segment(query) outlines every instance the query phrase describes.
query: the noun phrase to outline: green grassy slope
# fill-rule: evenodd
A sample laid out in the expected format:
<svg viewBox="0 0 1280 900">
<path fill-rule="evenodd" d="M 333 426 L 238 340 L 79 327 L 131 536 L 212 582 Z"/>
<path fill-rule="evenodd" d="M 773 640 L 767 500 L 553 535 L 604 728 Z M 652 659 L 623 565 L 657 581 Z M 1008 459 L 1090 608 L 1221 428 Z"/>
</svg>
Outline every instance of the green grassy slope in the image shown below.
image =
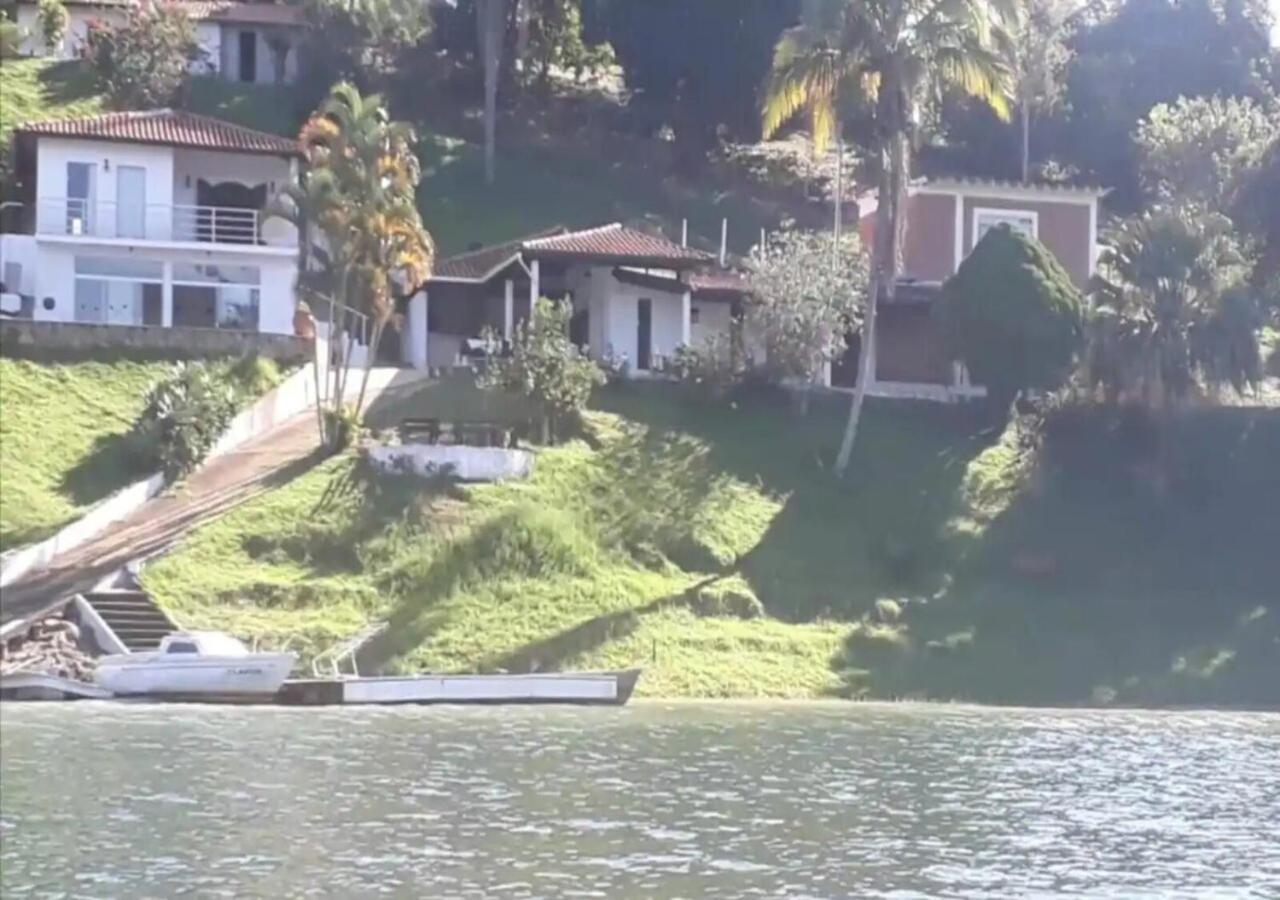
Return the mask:
<svg viewBox="0 0 1280 900">
<path fill-rule="evenodd" d="M 141 410 L 147 387 L 169 369 L 170 363 L 103 359 L 49 364 L 0 357 L 0 546 L 6 549 L 48 536 L 94 503 L 145 472 L 140 472 L 125 436 Z"/>
<path fill-rule="evenodd" d="M 1280 416 L 1273 410 L 1224 410 L 1178 422 L 1153 481 L 1149 446 L 1120 457 L 1112 424 L 1087 422 L 1054 433 L 1038 467 L 1029 468 L 1015 438 L 955 410 L 873 404 L 848 482 L 836 483 L 821 466 L 838 438 L 842 404 L 823 404 L 802 422 L 781 405 L 758 399 L 721 409 L 690 406 L 644 387 L 607 391 L 584 440 L 541 452 L 530 482 L 463 489 L 366 475 L 351 457 L 338 459 L 202 531 L 145 573 L 146 585 L 185 622 L 230 630 L 314 653 L 376 621 L 392 622 L 361 662 L 393 669 L 511 670 L 644 665 L 643 693 L 664 696 L 909 696 L 1001 702 L 1280 703 L 1280 637 L 1271 515 L 1280 503 L 1274 460 L 1280 441 Z"/>
<path fill-rule="evenodd" d="M 94 82 L 81 63 L 74 61 L 61 62 L 44 59 L 6 59 L 0 66 L 0 139 L 7 146 L 13 127 L 25 122 L 92 114 L 102 109 L 102 99 Z"/>
<path fill-rule="evenodd" d="M 489 244 L 521 236 L 558 224 L 585 227 L 617 221 L 646 222 L 678 240 L 682 218 L 689 218 L 690 241 L 711 250 L 718 246 L 721 217 L 729 217 L 731 249 L 745 251 L 756 241 L 761 227 L 776 227 L 776 214 L 741 195 L 692 190 L 628 164 L 585 152 L 571 156 L 539 148 L 503 146 L 498 156 L 496 184 L 484 185 L 482 152 L 479 146 L 446 136 L 423 133 L 419 151 L 424 170 L 418 198 L 424 221 L 444 254 L 465 251 L 472 243 Z"/>
</svg>

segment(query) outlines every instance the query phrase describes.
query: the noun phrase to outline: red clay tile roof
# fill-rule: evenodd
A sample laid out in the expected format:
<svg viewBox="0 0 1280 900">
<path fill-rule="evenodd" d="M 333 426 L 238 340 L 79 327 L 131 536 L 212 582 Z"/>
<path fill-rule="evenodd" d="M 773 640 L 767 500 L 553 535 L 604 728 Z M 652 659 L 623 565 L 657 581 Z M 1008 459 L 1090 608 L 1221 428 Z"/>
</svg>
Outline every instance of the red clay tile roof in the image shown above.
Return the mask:
<svg viewBox="0 0 1280 900">
<path fill-rule="evenodd" d="M 743 274 L 733 270 L 723 269 L 691 274 L 688 280 L 693 293 L 748 293 L 750 289 L 749 282 Z"/>
<path fill-rule="evenodd" d="M 485 281 L 520 256 L 522 246 L 527 240 L 566 233 L 567 229 L 563 226 L 557 226 L 535 235 L 485 247 L 452 256 L 436 262 L 431 279 L 476 282 Z"/>
<path fill-rule="evenodd" d="M 296 5 L 277 3 L 233 2 L 233 0 L 188 0 L 183 3 L 192 19 L 251 24 L 302 25 L 304 19 L 302 8 Z"/>
<path fill-rule="evenodd" d="M 254 130 L 216 119 L 183 111 L 159 109 L 150 111 L 109 113 L 70 119 L 56 119 L 30 123 L 16 129 L 16 134 L 153 144 L 211 150 L 278 155 L 296 155 L 300 147 L 295 140 Z"/>
<path fill-rule="evenodd" d="M 579 259 L 674 268 L 685 268 L 704 264 L 712 260 L 709 255 L 697 250 L 679 245 L 659 236 L 652 235 L 614 223 L 601 227 L 524 241 L 523 248 L 527 256 L 567 259 Z"/>
</svg>

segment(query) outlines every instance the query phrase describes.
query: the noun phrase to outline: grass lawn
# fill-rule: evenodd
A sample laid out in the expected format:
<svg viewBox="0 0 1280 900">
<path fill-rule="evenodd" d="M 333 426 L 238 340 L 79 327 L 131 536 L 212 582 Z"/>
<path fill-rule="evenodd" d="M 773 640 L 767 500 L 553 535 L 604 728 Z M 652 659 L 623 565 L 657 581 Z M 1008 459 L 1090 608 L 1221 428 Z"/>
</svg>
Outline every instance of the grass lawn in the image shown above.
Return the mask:
<svg viewBox="0 0 1280 900">
<path fill-rule="evenodd" d="M 314 654 L 376 621 L 391 625 L 362 655 L 362 669 L 472 671 L 645 666 L 642 695 L 712 697 L 908 696 L 1005 702 L 1280 703 L 1280 638 L 1269 514 L 1280 507 L 1280 479 L 1273 473 L 1280 423 L 1274 410 L 1221 410 L 1172 423 L 1163 480 L 1142 481 L 1143 441 L 1115 433 L 1116 423 L 1087 420 L 1055 433 L 1034 467 L 1009 433 L 963 410 L 871 404 L 850 477 L 840 484 L 822 466 L 838 439 L 844 402 L 820 403 L 805 421 L 766 396 L 715 409 L 687 404 L 651 386 L 604 391 L 584 439 L 540 452 L 534 477 L 523 483 L 458 488 L 365 473 L 355 457 L 341 457 L 204 529 L 144 572 L 145 584 L 186 624 L 222 628 Z M 457 397 L 436 385 L 403 403 L 417 415 L 456 409 Z M 1216 463 L 1221 447 L 1231 448 L 1231 466 Z M 1129 456 L 1106 452 L 1138 441 Z"/>
<path fill-rule="evenodd" d="M 125 437 L 141 409 L 148 386 L 170 369 L 171 363 L 120 360 L 92 360 L 50 364 L 0 357 L 0 546 L 6 549 L 46 537 L 115 490 L 148 473 L 139 471 Z"/>
</svg>

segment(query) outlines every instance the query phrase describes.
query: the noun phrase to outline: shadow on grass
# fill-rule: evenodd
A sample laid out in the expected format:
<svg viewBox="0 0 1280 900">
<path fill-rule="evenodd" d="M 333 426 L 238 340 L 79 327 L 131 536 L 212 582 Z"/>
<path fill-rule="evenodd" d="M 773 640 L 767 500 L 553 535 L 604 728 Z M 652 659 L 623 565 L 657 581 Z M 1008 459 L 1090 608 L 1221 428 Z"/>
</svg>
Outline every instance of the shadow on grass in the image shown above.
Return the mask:
<svg viewBox="0 0 1280 900">
<path fill-rule="evenodd" d="M 97 79 L 86 63 L 79 60 L 65 60 L 48 66 L 41 71 L 38 76 L 44 96 L 54 104 L 63 105 L 90 98 L 96 95 L 100 89 Z"/>
<path fill-rule="evenodd" d="M 999 435 L 982 410 L 914 404 L 869 402 L 848 475 L 838 480 L 830 470 L 848 406 L 844 396 L 816 398 L 807 418 L 794 415 L 784 397 L 769 392 L 743 396 L 734 405 L 700 406 L 681 401 L 668 387 L 629 385 L 602 396 L 604 408 L 645 424 L 654 432 L 672 431 L 693 437 L 705 448 L 705 470 L 726 474 L 782 500 L 782 506 L 757 544 L 735 563 L 772 616 L 788 621 L 808 621 L 818 618 L 857 619 L 881 597 L 927 596 L 942 588 L 955 561 L 956 549 L 947 542 L 946 525 L 961 508 L 960 487 L 969 463 Z"/>
<path fill-rule="evenodd" d="M 146 448 L 141 446 L 133 431 L 123 433 L 100 435 L 76 465 L 65 473 L 59 485 L 59 491 L 77 506 L 86 506 L 97 502 L 134 481 L 149 476 L 160 468 L 152 459 Z"/>
<path fill-rule="evenodd" d="M 370 567 L 370 554 L 387 554 L 399 535 L 417 532 L 440 505 L 459 498 L 459 487 L 448 478 L 423 479 L 415 475 L 379 473 L 362 463 L 340 472 L 330 480 L 308 516 L 290 531 L 268 535 L 252 534 L 244 537 L 244 549 L 252 558 L 268 560 L 279 555 L 309 568 L 310 574 L 317 577 L 363 571 Z"/>
<path fill-rule="evenodd" d="M 1280 507 L 1280 410 L 1227 408 L 1187 412 L 1150 430 L 1102 414 L 1078 418 L 1051 429 L 1034 484 L 985 530 L 949 588 L 928 601 L 907 605 L 903 619 L 911 638 L 907 649 L 873 648 L 856 634 L 837 665 L 870 668 L 876 695 L 1044 704 L 1114 703 L 1146 705 L 1280 705 L 1280 578 L 1276 560 L 1277 511 Z"/>
</svg>

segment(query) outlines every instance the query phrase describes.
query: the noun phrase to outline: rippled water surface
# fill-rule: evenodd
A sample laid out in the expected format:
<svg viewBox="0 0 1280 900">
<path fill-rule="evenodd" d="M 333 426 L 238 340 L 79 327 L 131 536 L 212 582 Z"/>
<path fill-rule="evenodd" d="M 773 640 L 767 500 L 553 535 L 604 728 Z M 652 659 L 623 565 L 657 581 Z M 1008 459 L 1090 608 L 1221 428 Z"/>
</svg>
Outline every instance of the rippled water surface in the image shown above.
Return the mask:
<svg viewBox="0 0 1280 900">
<path fill-rule="evenodd" d="M 915 706 L 634 705 L 626 709 L 504 708 L 289 709 L 83 704 L 6 705 L 0 712 L 0 892 L 5 896 L 167 897 L 172 896 L 648 897 L 1025 896 L 1280 896 L 1280 716 L 1261 714 L 1015 711 Z"/>
</svg>

